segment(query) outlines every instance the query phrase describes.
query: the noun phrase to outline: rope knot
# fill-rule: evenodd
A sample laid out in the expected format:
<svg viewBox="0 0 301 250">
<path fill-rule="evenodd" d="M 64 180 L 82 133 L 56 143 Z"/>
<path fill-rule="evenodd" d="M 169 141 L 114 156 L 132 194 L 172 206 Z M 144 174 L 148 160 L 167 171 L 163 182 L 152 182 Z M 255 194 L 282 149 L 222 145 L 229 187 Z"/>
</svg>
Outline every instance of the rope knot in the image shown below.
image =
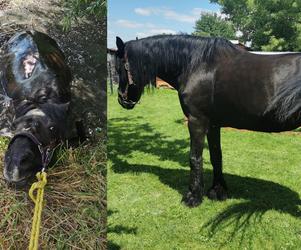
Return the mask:
<svg viewBox="0 0 301 250">
<path fill-rule="evenodd" d="M 29 191 L 29 195 L 32 200 L 35 204 L 37 203 L 38 189 L 43 190 L 45 186 L 47 183 L 47 176 L 46 172 L 38 172 L 36 175 L 36 177 L 38 181 L 33 183 Z M 34 192 L 37 191 L 36 195 L 34 195 Z"/>
</svg>

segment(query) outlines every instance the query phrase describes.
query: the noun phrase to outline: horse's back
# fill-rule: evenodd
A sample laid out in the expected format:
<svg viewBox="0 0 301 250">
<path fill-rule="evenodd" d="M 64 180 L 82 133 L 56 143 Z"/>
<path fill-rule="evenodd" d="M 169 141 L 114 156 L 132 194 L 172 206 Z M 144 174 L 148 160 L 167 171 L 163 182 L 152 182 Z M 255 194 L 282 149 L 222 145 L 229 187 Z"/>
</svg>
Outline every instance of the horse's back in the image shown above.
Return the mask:
<svg viewBox="0 0 301 250">
<path fill-rule="evenodd" d="M 271 55 L 259 55 L 248 53 L 243 53 L 232 59 L 219 65 L 213 82 L 214 88 L 213 100 L 211 112 L 211 116 L 222 126 L 227 126 L 262 131 L 273 131 L 290 130 L 301 125 L 298 120 L 283 122 L 276 119 L 274 115 L 267 111 L 280 89 L 290 85 L 296 84 L 301 78 L 301 54 Z"/>
</svg>

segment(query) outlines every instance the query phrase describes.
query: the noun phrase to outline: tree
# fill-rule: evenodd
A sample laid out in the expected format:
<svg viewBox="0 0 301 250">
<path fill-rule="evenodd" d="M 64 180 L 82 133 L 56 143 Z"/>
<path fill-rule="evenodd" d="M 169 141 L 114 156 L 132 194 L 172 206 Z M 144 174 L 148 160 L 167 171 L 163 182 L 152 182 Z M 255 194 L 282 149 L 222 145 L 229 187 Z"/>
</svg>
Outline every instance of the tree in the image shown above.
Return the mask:
<svg viewBox="0 0 301 250">
<path fill-rule="evenodd" d="M 300 12 L 301 12 L 301 0 L 212 0 L 210 1 L 222 5 L 222 12 L 227 15 L 234 25 L 236 30 L 240 30 L 243 34 L 241 38 L 243 42 L 252 41 L 252 47 L 257 50 L 275 50 L 282 51 L 286 50 L 297 51 L 301 50 L 301 28 L 300 24 L 301 18 Z"/>
<path fill-rule="evenodd" d="M 207 14 L 202 14 L 200 19 L 196 21 L 195 32 L 193 33 L 194 35 L 205 36 L 219 37 L 223 37 L 227 39 L 234 39 L 235 37 L 235 32 L 234 25 L 229 21 L 224 20 L 216 14 L 212 14 L 206 13 Z"/>
</svg>

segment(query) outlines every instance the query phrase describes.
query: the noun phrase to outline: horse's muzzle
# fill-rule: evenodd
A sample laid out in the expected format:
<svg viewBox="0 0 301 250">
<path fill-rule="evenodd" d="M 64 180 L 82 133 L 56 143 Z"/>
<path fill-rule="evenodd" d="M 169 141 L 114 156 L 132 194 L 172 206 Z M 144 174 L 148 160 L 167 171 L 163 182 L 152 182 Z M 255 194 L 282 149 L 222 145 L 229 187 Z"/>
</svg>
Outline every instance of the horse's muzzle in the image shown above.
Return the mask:
<svg viewBox="0 0 301 250">
<path fill-rule="evenodd" d="M 5 179 L 5 183 L 6 183 L 8 187 L 16 189 L 20 189 L 28 186 L 30 182 L 32 179 L 31 175 L 30 177 L 21 179 L 22 180 L 15 181 L 9 180 L 11 179 L 3 178 Z"/>
<path fill-rule="evenodd" d="M 134 101 L 124 99 L 122 95 L 118 94 L 118 101 L 121 106 L 126 109 L 133 109 L 136 103 L 137 102 L 132 102 Z"/>
<path fill-rule="evenodd" d="M 22 176 L 22 178 L 20 178 L 16 179 L 13 174 L 9 173 L 7 173 L 9 172 L 5 169 L 4 168 L 3 175 L 5 182 L 9 187 L 18 189 L 21 188 L 26 187 L 30 182 L 33 178 L 33 175 L 29 174 L 31 175 Z"/>
</svg>

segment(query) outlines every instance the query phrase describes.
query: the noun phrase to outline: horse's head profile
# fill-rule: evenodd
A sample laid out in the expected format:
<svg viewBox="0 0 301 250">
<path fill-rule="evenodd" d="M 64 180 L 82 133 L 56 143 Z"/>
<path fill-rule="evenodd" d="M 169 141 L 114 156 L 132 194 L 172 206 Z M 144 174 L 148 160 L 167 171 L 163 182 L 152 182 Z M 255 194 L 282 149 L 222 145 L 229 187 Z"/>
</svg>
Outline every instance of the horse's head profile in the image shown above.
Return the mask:
<svg viewBox="0 0 301 250">
<path fill-rule="evenodd" d="M 119 78 L 118 97 L 118 101 L 120 105 L 124 108 L 128 109 L 132 109 L 139 100 L 143 91 L 143 86 L 135 80 L 135 70 L 131 66 L 129 62 L 129 56 L 126 50 L 126 46 L 124 42 L 118 37 L 116 39 L 116 44 L 118 49 L 116 53 L 116 71 L 118 74 Z"/>
<path fill-rule="evenodd" d="M 4 168 L 3 172 L 4 178 L 8 183 L 18 187 L 25 185 L 34 175 L 44 167 L 48 165 L 54 150 L 61 141 L 66 138 L 68 109 L 70 100 L 70 92 L 71 72 L 64 60 L 64 56 L 55 41 L 45 34 L 35 31 L 26 31 L 17 34 L 8 41 L 4 48 L 5 53 L 1 60 L 0 90 L 4 91 L 0 94 L 10 98 L 14 117 L 10 124 L 9 130 L 12 134 L 12 138 L 9 143 L 4 159 Z"/>
<path fill-rule="evenodd" d="M 17 117 L 14 121 L 11 128 L 14 135 L 10 142 L 4 157 L 4 177 L 7 182 L 18 186 L 22 186 L 28 182 L 33 177 L 36 172 L 40 171 L 45 164 L 48 164 L 54 149 L 65 136 L 66 128 L 65 126 L 69 103 L 60 104 L 52 103 L 35 104 L 30 102 L 26 102 L 18 106 L 19 112 Z"/>
</svg>

